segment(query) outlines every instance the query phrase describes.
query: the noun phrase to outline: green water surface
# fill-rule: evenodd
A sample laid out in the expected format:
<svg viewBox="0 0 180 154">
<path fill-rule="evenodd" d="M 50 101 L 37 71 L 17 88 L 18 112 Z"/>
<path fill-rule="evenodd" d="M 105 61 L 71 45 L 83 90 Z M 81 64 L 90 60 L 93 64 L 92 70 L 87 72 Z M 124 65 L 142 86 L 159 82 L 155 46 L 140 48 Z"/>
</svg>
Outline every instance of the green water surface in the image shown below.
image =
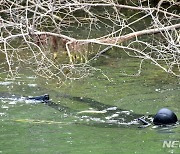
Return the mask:
<svg viewBox="0 0 180 154">
<path fill-rule="evenodd" d="M 101 57 L 97 62 L 95 62 L 96 67 L 101 69 L 106 76 L 99 71 L 88 77 L 81 80 L 71 81 L 67 81 L 61 87 L 57 87 L 56 82 L 43 79 L 27 71 L 14 80 L 8 80 L 2 73 L 0 83 L 0 153 L 5 154 L 22 154 L 35 153 L 39 154 L 43 153 L 48 154 L 86 154 L 90 153 L 97 154 L 119 154 L 123 153 L 128 154 L 135 153 L 140 154 L 151 153 L 155 154 L 174 153 L 180 153 L 180 148 L 176 147 L 172 148 L 163 147 L 163 141 L 180 141 L 180 128 L 178 125 L 173 127 L 164 127 L 156 128 L 152 125 L 145 128 L 139 128 L 139 124 L 128 125 L 115 122 L 108 122 L 106 119 L 119 111 L 127 111 L 131 115 L 119 115 L 129 122 L 134 118 L 145 115 L 154 115 L 161 107 L 166 107 L 172 110 L 180 117 L 180 109 L 179 105 L 180 99 L 179 95 L 180 89 L 180 82 L 179 78 L 174 77 L 161 71 L 160 69 L 149 62 L 144 62 L 140 76 L 130 76 L 138 72 L 138 66 L 140 61 L 137 59 L 125 58 Z M 45 94 L 49 94 L 52 101 L 60 105 L 55 107 L 40 103 L 39 104 L 29 103 L 23 100 L 9 99 L 24 96 L 35 96 Z M 95 110 L 102 111 L 111 107 L 117 107 L 112 112 L 104 113 L 77 113 L 86 110 Z M 129 75 L 124 75 L 125 72 Z"/>
</svg>

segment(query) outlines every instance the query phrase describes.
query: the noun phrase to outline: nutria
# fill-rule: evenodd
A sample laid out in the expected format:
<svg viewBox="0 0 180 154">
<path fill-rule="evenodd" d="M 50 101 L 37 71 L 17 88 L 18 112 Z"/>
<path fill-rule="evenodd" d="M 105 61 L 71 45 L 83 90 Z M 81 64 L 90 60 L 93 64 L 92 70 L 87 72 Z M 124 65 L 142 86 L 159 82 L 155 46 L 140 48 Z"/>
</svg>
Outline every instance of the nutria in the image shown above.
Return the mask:
<svg viewBox="0 0 180 154">
<path fill-rule="evenodd" d="M 40 101 L 45 102 L 49 101 L 49 95 L 47 94 L 45 94 L 41 96 L 29 97 L 25 98 L 28 100 Z"/>
</svg>

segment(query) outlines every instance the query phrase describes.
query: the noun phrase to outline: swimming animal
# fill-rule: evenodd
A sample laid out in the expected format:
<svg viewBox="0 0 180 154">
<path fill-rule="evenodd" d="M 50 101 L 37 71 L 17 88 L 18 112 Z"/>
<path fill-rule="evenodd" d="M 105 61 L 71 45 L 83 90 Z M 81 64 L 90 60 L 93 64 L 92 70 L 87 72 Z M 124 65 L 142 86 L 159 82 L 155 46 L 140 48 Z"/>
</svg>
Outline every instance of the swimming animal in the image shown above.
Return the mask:
<svg viewBox="0 0 180 154">
<path fill-rule="evenodd" d="M 175 113 L 170 110 L 166 108 L 161 108 L 163 109 L 160 109 L 154 117 L 153 120 L 153 124 L 156 125 L 166 125 L 177 124 L 175 123 L 179 120 L 178 119 Z M 50 95 L 46 94 L 45 95 L 33 97 L 28 97 L 28 99 L 33 100 L 41 101 L 45 103 L 48 103 L 49 107 L 50 106 L 55 104 L 50 101 L 49 100 L 49 96 Z M 103 114 L 107 113 L 108 109 L 110 109 L 109 107 L 107 110 L 103 110 L 103 112 L 101 111 L 82 111 L 77 113 L 105 113 Z M 143 123 L 143 125 L 149 125 L 151 124 L 144 119 L 140 117 L 140 118 L 137 119 Z M 99 103 L 100 105 L 100 107 L 103 108 L 105 107 L 105 105 L 98 102 L 92 102 L 96 104 L 96 107 Z M 123 115 L 118 114 L 118 118 L 120 116 L 122 118 L 121 116 Z M 91 106 L 93 105 L 91 102 Z M 127 117 L 126 115 L 126 119 L 128 119 Z M 116 109 L 115 109 L 116 111 L 118 110 Z M 119 111 L 118 113 L 120 113 Z M 82 102 L 82 99 L 81 100 Z M 107 112 L 104 112 L 105 111 Z"/>
<path fill-rule="evenodd" d="M 49 101 L 49 95 L 47 94 L 43 94 L 45 95 L 31 97 L 26 97 L 26 100 L 30 100 L 44 102 L 45 103 Z"/>
<path fill-rule="evenodd" d="M 146 126 L 151 125 L 151 122 L 146 121 L 147 117 L 146 119 L 144 116 L 137 114 L 133 114 L 129 112 L 126 115 L 123 111 L 123 110 L 116 108 L 118 107 L 113 107 L 113 108 L 108 105 L 98 102 L 89 98 L 84 98 L 63 96 L 66 98 L 66 97 L 73 100 L 89 104 L 92 108 L 96 108 L 97 106 L 97 111 L 91 111 L 93 110 L 87 111 L 83 111 L 77 112 L 78 114 L 87 113 L 100 113 L 105 114 L 105 118 L 107 121 L 107 117 L 110 118 L 111 121 L 121 121 L 125 123 L 126 123 L 126 121 L 122 121 L 122 119 L 129 121 L 132 121 L 133 119 L 137 119 L 141 122 Z M 163 108 L 159 110 L 155 116 L 154 116 L 152 121 L 154 125 L 167 125 L 176 124 L 178 120 L 178 119 L 175 113 L 172 111 L 166 108 Z M 26 97 L 21 97 L 18 99 L 28 100 L 38 102 L 45 103 L 49 106 L 54 108 L 60 111 L 66 111 L 64 112 L 71 111 L 72 113 L 72 109 L 69 109 L 69 108 L 53 102 L 51 100 L 50 102 L 49 95 L 47 94 L 43 94 L 45 95 L 30 97 L 32 96 Z M 111 114 L 114 116 L 109 116 L 109 114 Z M 5 95 L 4 97 L 1 98 L 5 98 Z"/>
</svg>

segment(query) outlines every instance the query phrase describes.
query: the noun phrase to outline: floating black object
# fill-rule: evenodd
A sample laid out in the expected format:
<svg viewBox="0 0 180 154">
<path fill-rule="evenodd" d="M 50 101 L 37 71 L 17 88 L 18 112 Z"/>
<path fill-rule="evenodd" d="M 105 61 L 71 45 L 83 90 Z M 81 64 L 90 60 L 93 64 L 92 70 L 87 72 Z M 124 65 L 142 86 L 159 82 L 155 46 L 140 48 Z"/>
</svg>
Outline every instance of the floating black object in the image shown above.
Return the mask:
<svg viewBox="0 0 180 154">
<path fill-rule="evenodd" d="M 166 108 L 162 108 L 162 110 L 161 108 L 155 116 L 154 115 L 153 123 L 156 125 L 164 125 L 175 124 L 178 120 L 176 114 L 170 110 Z"/>
<path fill-rule="evenodd" d="M 46 95 L 32 97 L 28 97 L 27 100 L 31 100 L 38 101 L 46 102 L 49 101 L 49 95 L 48 94 L 44 94 Z"/>
</svg>

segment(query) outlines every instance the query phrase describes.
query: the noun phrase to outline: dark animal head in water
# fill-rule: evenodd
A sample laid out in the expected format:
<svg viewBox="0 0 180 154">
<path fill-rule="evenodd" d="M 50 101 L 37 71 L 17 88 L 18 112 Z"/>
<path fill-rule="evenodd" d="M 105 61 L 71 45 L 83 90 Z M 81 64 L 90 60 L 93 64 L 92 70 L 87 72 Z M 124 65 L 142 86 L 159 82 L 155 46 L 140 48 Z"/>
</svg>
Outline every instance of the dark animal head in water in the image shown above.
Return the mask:
<svg viewBox="0 0 180 154">
<path fill-rule="evenodd" d="M 155 116 L 154 115 L 153 123 L 156 125 L 164 125 L 175 124 L 178 120 L 176 114 L 170 110 L 166 108 L 162 108 L 162 110 L 161 108 Z"/>
<path fill-rule="evenodd" d="M 49 95 L 48 94 L 44 94 L 46 95 L 32 97 L 28 97 L 27 100 L 41 101 L 44 102 L 49 101 Z"/>
<path fill-rule="evenodd" d="M 45 94 L 43 98 L 43 100 L 48 101 L 49 99 L 49 95 L 47 94 Z"/>
</svg>

